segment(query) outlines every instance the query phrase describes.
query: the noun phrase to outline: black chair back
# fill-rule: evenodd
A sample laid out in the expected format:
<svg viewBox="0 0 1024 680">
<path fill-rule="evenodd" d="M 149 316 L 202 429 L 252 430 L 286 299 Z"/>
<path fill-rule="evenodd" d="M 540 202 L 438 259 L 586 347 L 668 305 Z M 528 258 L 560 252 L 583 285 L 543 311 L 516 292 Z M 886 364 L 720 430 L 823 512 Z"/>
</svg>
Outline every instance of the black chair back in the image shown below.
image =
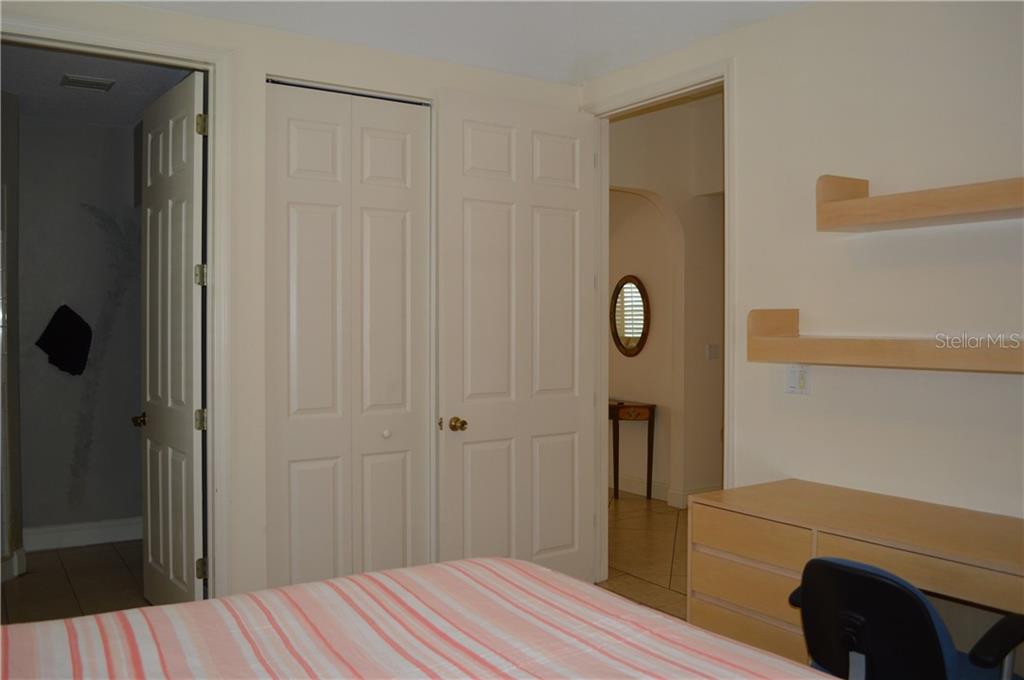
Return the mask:
<svg viewBox="0 0 1024 680">
<path fill-rule="evenodd" d="M 900 679 L 941 680 L 948 677 L 954 661 L 950 654 L 956 654 L 947 631 L 931 604 L 916 588 L 888 572 L 858 563 L 832 558 L 818 558 L 808 561 L 803 572 L 800 599 L 802 621 L 808 651 L 815 664 L 833 675 L 843 678 L 849 678 L 851 652 L 863 654 L 868 680 Z"/>
</svg>

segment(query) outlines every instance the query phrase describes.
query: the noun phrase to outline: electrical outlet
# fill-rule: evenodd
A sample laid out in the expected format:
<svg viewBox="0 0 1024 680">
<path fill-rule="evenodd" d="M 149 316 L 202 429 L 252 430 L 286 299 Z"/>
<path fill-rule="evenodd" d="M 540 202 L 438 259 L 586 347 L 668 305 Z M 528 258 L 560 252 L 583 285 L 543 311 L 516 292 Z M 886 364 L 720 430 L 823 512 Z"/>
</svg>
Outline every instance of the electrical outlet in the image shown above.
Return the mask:
<svg viewBox="0 0 1024 680">
<path fill-rule="evenodd" d="M 787 366 L 785 389 L 785 393 L 792 394 L 805 395 L 809 394 L 809 376 L 810 370 L 808 366 L 797 364 L 792 364 Z"/>
</svg>

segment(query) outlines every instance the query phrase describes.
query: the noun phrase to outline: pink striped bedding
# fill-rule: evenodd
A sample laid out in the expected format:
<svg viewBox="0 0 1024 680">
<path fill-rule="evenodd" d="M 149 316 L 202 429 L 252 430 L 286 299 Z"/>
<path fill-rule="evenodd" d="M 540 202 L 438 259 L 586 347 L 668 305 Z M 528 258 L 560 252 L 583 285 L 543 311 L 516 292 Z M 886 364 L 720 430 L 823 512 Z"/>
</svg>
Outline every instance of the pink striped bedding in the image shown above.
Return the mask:
<svg viewBox="0 0 1024 680">
<path fill-rule="evenodd" d="M 823 677 L 809 668 L 720 637 L 592 586 L 529 563 L 505 559 L 477 559 L 365 574 L 180 605 L 147 608 L 62 620 L 2 627 L 2 678 L 126 677 L 131 678 L 297 678 L 316 677 L 401 678 L 424 677 L 608 678 L 619 677 L 697 678 L 802 678 Z"/>
</svg>

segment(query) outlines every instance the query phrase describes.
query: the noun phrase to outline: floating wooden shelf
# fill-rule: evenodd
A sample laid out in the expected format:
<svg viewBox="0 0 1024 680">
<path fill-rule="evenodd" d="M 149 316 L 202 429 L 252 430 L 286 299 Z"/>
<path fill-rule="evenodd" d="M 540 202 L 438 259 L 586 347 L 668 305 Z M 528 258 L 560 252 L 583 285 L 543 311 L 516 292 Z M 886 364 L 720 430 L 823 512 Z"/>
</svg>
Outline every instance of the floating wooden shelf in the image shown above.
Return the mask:
<svg viewBox="0 0 1024 680">
<path fill-rule="evenodd" d="M 869 180 L 829 175 L 818 177 L 816 187 L 817 231 L 870 231 L 900 229 L 956 223 L 1006 219 L 1024 215 L 1024 177 L 869 197 Z"/>
<path fill-rule="evenodd" d="M 754 362 L 786 363 L 936 370 L 1005 373 L 1024 373 L 1024 349 L 1018 341 L 1015 349 L 1011 338 L 1005 337 L 1003 345 L 982 342 L 980 347 L 964 348 L 943 347 L 935 338 L 920 339 L 799 336 L 799 309 L 757 309 L 749 311 L 747 327 L 747 360 Z"/>
</svg>

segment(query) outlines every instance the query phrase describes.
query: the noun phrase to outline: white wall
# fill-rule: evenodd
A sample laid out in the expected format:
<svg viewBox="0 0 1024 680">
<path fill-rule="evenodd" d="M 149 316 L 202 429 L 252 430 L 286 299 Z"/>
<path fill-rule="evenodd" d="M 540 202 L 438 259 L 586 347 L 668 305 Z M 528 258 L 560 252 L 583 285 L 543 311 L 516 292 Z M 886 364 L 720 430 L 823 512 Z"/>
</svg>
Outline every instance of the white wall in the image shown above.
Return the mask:
<svg viewBox="0 0 1024 680">
<path fill-rule="evenodd" d="M 44 24 L 67 39 L 89 42 L 96 34 L 126 42 L 138 50 L 161 52 L 167 44 L 186 44 L 225 55 L 222 74 L 232 79 L 228 100 L 214 100 L 214 115 L 230 116 L 230 157 L 216 159 L 221 169 L 230 168 L 230 194 L 228 201 L 230 227 L 230 334 L 225 354 L 229 357 L 227 393 L 231 401 L 229 416 L 210 414 L 230 430 L 231 449 L 217 454 L 228 457 L 229 478 L 218 480 L 218 494 L 227 489 L 230 500 L 226 515 L 218 517 L 229 533 L 226 555 L 219 554 L 213 568 L 225 585 L 217 595 L 262 588 L 267 584 L 266 535 L 266 354 L 264 201 L 265 183 L 265 81 L 268 75 L 433 99 L 446 87 L 523 100 L 577 111 L 579 104 L 579 88 L 346 45 L 259 28 L 169 13 L 146 7 L 99 3 L 32 3 L 4 2 L 1 8 L 5 31 L 16 30 L 18 21 L 36 26 Z"/>
<path fill-rule="evenodd" d="M 665 203 L 660 207 L 646 196 L 632 191 L 612 190 L 610 196 L 609 291 L 626 275 L 636 275 L 644 285 L 650 302 L 651 316 L 647 342 L 639 354 L 629 358 L 609 343 L 609 394 L 612 398 L 656 404 L 652 496 L 664 500 L 668 497 L 670 477 L 670 458 L 678 453 L 681 442 L 672 434 L 680 399 L 673 373 L 677 342 L 674 332 L 676 299 L 675 280 L 679 240 L 681 228 L 671 206 Z M 647 423 L 622 421 L 620 425 L 620 488 L 643 495 L 646 488 Z M 611 459 L 611 433 L 609 433 L 609 474 L 614 475 Z"/>
<path fill-rule="evenodd" d="M 139 249 L 137 208 L 133 207 L 132 129 L 50 122 L 23 115 L 21 122 L 20 338 L 23 522 L 25 529 L 141 516 L 142 505 L 139 436 L 129 419 L 139 409 L 140 391 Z M 82 375 L 74 376 L 55 368 L 35 343 L 59 305 L 66 304 L 90 324 L 94 333 L 88 363 Z M 116 236 L 101 228 L 82 204 L 95 205 L 124 227 Z"/>
<path fill-rule="evenodd" d="M 685 318 L 685 337 L 683 346 L 685 366 L 685 412 L 681 492 L 686 495 L 723 487 L 724 373 L 724 196 L 720 194 L 692 196 L 687 204 L 683 222 L 686 235 Z"/>
<path fill-rule="evenodd" d="M 675 287 L 654 304 L 652 335 L 657 334 L 659 348 L 647 358 L 648 347 L 634 361 L 611 353 L 610 394 L 618 396 L 626 369 L 639 384 L 630 396 L 639 400 L 645 392 L 661 395 L 662 418 L 657 427 L 655 481 L 668 486 L 667 497 L 671 504 L 681 506 L 689 493 L 722 487 L 722 465 L 724 302 L 723 95 L 717 94 L 614 122 L 610 126 L 610 167 L 613 186 L 641 187 L 662 195 L 677 220 L 673 233 L 663 235 L 640 233 L 632 240 L 618 224 L 614 191 L 610 219 L 611 230 L 610 269 L 613 285 L 619 268 L 617 250 L 627 247 L 631 260 L 652 276 L 678 276 Z M 623 427 L 623 477 L 643 473 L 643 433 L 640 426 Z M 708 358 L 708 345 L 718 347 L 718 357 Z"/>
<path fill-rule="evenodd" d="M 814 184 L 820 173 L 871 178 L 872 192 L 884 193 L 1021 175 L 1024 163 L 1022 6 L 1018 3 L 825 3 L 699 43 L 685 50 L 584 84 L 585 107 L 727 60 L 734 66 L 726 117 L 730 124 L 730 240 L 732 297 L 729 312 L 737 341 L 729 350 L 734 368 L 728 387 L 733 401 L 732 485 L 795 477 L 1024 517 L 1024 380 L 1022 376 L 827 367 L 812 368 L 810 397 L 783 394 L 784 365 L 748 363 L 745 358 L 746 315 L 751 308 L 799 307 L 803 333 L 927 336 L 939 332 L 1019 331 L 1024 323 L 1024 283 L 1021 221 L 854 235 L 820 234 L 815 231 Z"/>
</svg>

